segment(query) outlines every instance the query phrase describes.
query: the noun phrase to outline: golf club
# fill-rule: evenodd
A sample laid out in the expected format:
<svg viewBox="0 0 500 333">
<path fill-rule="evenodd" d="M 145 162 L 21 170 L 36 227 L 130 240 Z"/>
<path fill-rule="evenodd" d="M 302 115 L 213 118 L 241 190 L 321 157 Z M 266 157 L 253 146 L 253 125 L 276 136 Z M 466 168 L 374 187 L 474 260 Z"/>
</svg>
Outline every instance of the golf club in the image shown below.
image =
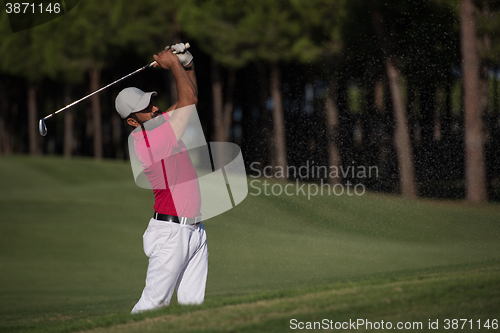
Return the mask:
<svg viewBox="0 0 500 333">
<path fill-rule="evenodd" d="M 61 112 L 82 101 L 90 97 L 111 86 L 137 73 L 153 66 L 158 62 L 154 61 L 146 65 L 127 75 L 107 85 L 84 97 L 50 114 L 43 118 L 39 122 L 39 131 L 42 136 L 45 136 L 47 133 L 47 128 L 45 122 L 48 119 Z M 190 46 L 189 43 L 185 43 L 185 47 L 187 50 Z M 169 47 L 165 48 L 169 50 Z M 176 54 L 175 50 L 173 53 Z"/>
</svg>

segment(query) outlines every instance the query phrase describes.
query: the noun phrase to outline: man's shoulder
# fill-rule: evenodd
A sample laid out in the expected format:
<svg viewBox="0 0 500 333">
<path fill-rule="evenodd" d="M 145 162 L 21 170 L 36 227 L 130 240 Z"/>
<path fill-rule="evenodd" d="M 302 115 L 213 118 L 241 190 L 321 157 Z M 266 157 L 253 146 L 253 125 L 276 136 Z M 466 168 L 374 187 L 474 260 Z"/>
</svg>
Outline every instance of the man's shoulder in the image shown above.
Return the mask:
<svg viewBox="0 0 500 333">
<path fill-rule="evenodd" d="M 148 137 L 153 133 L 171 130 L 170 124 L 168 123 L 169 115 L 165 113 L 150 120 L 146 122 L 140 127 L 138 127 L 131 132 L 132 137 L 136 140 L 142 140 Z"/>
</svg>

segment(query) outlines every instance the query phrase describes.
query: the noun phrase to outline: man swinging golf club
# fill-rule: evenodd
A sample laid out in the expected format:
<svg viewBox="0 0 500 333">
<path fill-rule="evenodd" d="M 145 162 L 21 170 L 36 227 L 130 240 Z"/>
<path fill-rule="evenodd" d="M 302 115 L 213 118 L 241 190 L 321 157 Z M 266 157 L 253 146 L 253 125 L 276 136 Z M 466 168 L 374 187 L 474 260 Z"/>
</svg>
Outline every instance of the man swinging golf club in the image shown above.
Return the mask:
<svg viewBox="0 0 500 333">
<path fill-rule="evenodd" d="M 132 154 L 138 158 L 155 195 L 154 214 L 143 237 L 144 251 L 149 258 L 146 282 L 141 298 L 133 308 L 132 313 L 168 306 L 175 288 L 179 304 L 199 304 L 203 302 L 208 268 L 208 254 L 205 230 L 201 221 L 201 195 L 196 172 L 182 139 L 191 114 L 196 111 L 197 97 L 197 85 L 193 65 L 193 57 L 186 49 L 185 44 L 177 44 L 154 56 L 156 65 L 173 72 L 176 83 L 178 101 L 165 112 L 161 112 L 152 99 L 158 93 L 148 92 L 132 87 L 122 90 L 116 98 L 115 105 L 119 114 L 135 130 L 131 133 L 134 145 L 129 144 Z"/>
</svg>

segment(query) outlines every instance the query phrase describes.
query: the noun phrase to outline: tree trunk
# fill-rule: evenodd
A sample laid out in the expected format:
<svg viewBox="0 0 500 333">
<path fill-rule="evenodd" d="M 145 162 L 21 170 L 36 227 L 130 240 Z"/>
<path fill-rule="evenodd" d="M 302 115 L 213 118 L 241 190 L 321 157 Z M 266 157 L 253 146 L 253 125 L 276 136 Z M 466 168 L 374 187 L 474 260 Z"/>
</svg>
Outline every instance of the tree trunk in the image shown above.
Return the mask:
<svg viewBox="0 0 500 333">
<path fill-rule="evenodd" d="M 442 140 L 443 124 L 442 120 L 442 116 L 440 112 L 435 112 L 434 115 L 434 123 L 433 136 L 433 140 L 434 142 L 438 142 Z M 431 152 L 434 154 L 434 151 Z"/>
<path fill-rule="evenodd" d="M 472 0 L 461 0 L 461 41 L 462 65 L 464 92 L 464 125 L 465 155 L 465 169 L 466 197 L 468 201 L 477 203 L 482 202 L 487 200 L 483 131 L 482 117 L 482 110 L 480 109 L 479 88 L 479 71 L 480 67 L 477 51 L 475 31 L 476 27 L 474 8 Z"/>
<path fill-rule="evenodd" d="M 384 113 L 384 84 L 381 80 L 377 80 L 374 84 L 374 104 L 378 113 L 380 114 Z"/>
<path fill-rule="evenodd" d="M 64 115 L 64 132 L 63 153 L 64 157 L 69 158 L 72 156 L 74 145 L 74 140 L 73 117 L 73 113 L 67 111 Z M 64 96 L 64 104 L 68 105 L 72 102 L 71 95 L 71 86 L 67 83 L 65 87 Z"/>
<path fill-rule="evenodd" d="M 2 111 L 2 113 L 0 116 L 0 154 L 5 153 L 3 154 L 8 154 L 6 140 L 5 141 L 6 136 L 5 134 L 6 130 L 5 119 Z"/>
<path fill-rule="evenodd" d="M 493 122 L 496 126 L 497 125 L 498 117 L 500 113 L 499 101 L 500 97 L 500 93 L 498 87 L 498 75 L 500 74 L 499 70 L 499 66 L 495 66 L 494 69 L 493 90 L 493 118 Z"/>
<path fill-rule="evenodd" d="M 112 125 L 112 143 L 114 148 L 115 154 L 115 158 L 118 159 L 124 159 L 124 154 L 122 142 L 122 133 L 123 123 L 121 118 L 115 114 L 112 117 L 111 121 Z"/>
<path fill-rule="evenodd" d="M 423 148 L 425 154 L 431 154 L 430 147 L 432 146 L 434 139 L 434 126 L 436 103 L 435 104 L 436 88 L 436 82 L 425 82 L 421 85 L 420 90 L 421 95 L 420 102 L 420 121 L 421 131 L 420 133 L 421 145 Z"/>
<path fill-rule="evenodd" d="M 101 109 L 99 97 L 99 94 L 96 94 L 91 97 L 92 117 L 93 141 L 93 151 L 95 159 L 103 159 L 102 131 L 101 116 Z M 100 78 L 101 70 L 95 67 L 90 68 L 90 85 L 91 91 L 95 91 L 99 89 L 99 82 Z"/>
<path fill-rule="evenodd" d="M 395 144 L 398 155 L 399 176 L 401 185 L 401 189 L 403 196 L 410 198 L 414 198 L 418 196 L 415 181 L 415 173 L 414 169 L 412 148 L 409 134 L 407 117 L 400 85 L 401 83 L 401 74 L 391 59 L 386 59 L 386 68 L 390 86 L 396 123 L 395 134 Z"/>
<path fill-rule="evenodd" d="M 391 93 L 391 95 L 396 123 L 395 134 L 394 140 L 397 152 L 400 184 L 403 196 L 410 198 L 414 198 L 418 196 L 415 180 L 415 174 L 412 147 L 409 132 L 407 114 L 400 85 L 402 81 L 402 76 L 396 65 L 395 60 L 394 44 L 382 26 L 383 18 L 380 10 L 372 10 L 372 17 L 373 24 L 377 33 L 384 56 L 384 60 Z"/>
<path fill-rule="evenodd" d="M 336 95 L 337 91 L 336 83 L 332 80 L 329 85 L 329 92 L 325 102 L 326 123 L 328 152 L 328 162 L 329 168 L 333 167 L 340 171 L 341 161 L 340 149 L 338 145 L 339 137 L 339 112 Z M 341 184 L 341 173 L 339 172 L 337 177 L 330 177 L 331 172 L 330 171 L 328 180 L 330 185 Z"/>
<path fill-rule="evenodd" d="M 214 138 L 214 142 L 224 142 L 224 138 L 226 138 L 226 134 L 224 131 L 223 118 L 223 84 L 222 80 L 220 76 L 220 69 L 218 63 L 212 59 L 211 66 L 212 92 L 213 101 L 214 123 L 214 131 L 215 129 Z"/>
<path fill-rule="evenodd" d="M 224 100 L 223 91 L 223 83 L 220 74 L 220 67 L 214 59 L 212 62 L 212 91 L 213 99 L 214 121 L 215 134 L 214 135 L 215 142 L 227 142 L 229 139 L 229 129 L 230 129 L 233 112 L 233 100 L 235 81 L 235 69 L 229 69 L 228 76 L 228 82 L 226 90 L 226 97 Z"/>
<path fill-rule="evenodd" d="M 228 71 L 228 81 L 226 87 L 226 95 L 224 101 L 224 106 L 223 110 L 224 110 L 222 119 L 223 133 L 225 133 L 225 138 L 223 138 L 222 142 L 229 141 L 229 134 L 231 126 L 233 116 L 234 106 L 234 94 L 236 79 L 236 70 L 231 67 Z"/>
<path fill-rule="evenodd" d="M 374 87 L 374 103 L 378 116 L 380 119 L 381 124 L 383 124 L 382 131 L 380 138 L 376 164 L 380 166 L 380 174 L 388 174 L 389 158 L 389 154 L 392 144 L 392 125 L 391 121 L 388 121 L 390 114 L 385 110 L 387 109 L 386 104 L 389 99 L 387 96 L 388 94 L 387 83 L 381 80 L 376 80 Z"/>
<path fill-rule="evenodd" d="M 36 94 L 37 87 L 32 83 L 28 83 L 28 119 L 29 147 L 29 151 L 31 155 L 41 155 L 40 143 L 38 125 L 37 109 Z"/>
<path fill-rule="evenodd" d="M 7 154 L 7 155 L 12 153 L 11 140 L 11 131 L 8 120 L 9 110 L 9 105 L 7 93 L 7 90 L 3 81 L 0 85 L 0 153 Z"/>
<path fill-rule="evenodd" d="M 261 132 L 260 130 L 259 152 L 261 157 L 262 167 L 270 164 L 272 159 L 272 145 L 268 145 L 271 141 L 271 132 L 270 115 L 268 111 L 267 103 L 269 96 L 269 82 L 268 78 L 265 64 L 263 62 L 259 62 L 256 64 L 258 73 L 259 81 L 259 92 L 258 94 L 259 98 L 258 102 L 260 113 L 260 123 Z"/>
<path fill-rule="evenodd" d="M 5 117 L 1 117 L 0 120 L 0 132 L 1 130 L 0 139 L 0 153 L 2 153 L 6 155 L 8 155 L 12 154 L 11 137 L 11 131 L 7 125 L 7 123 Z"/>
<path fill-rule="evenodd" d="M 282 106 L 282 97 L 281 86 L 280 69 L 278 63 L 272 63 L 271 66 L 270 92 L 273 103 L 273 147 L 274 145 L 273 167 L 282 168 L 283 172 L 282 174 L 285 175 L 287 159 L 286 152 L 286 147 L 285 128 L 283 111 Z"/>
<path fill-rule="evenodd" d="M 445 142 L 450 142 L 452 133 L 452 98 L 451 93 L 452 81 L 450 80 L 445 83 L 445 93 L 446 97 L 445 106 L 445 112 L 442 118 L 442 135 Z"/>
<path fill-rule="evenodd" d="M 431 184 L 432 178 L 435 173 L 435 166 L 434 138 L 436 107 L 436 83 L 431 81 L 425 82 L 420 84 L 420 100 L 419 105 L 420 117 L 414 111 L 410 116 L 410 122 L 412 118 L 420 120 L 419 133 L 420 144 L 417 165 L 420 177 L 420 181 L 424 184 Z"/>
</svg>

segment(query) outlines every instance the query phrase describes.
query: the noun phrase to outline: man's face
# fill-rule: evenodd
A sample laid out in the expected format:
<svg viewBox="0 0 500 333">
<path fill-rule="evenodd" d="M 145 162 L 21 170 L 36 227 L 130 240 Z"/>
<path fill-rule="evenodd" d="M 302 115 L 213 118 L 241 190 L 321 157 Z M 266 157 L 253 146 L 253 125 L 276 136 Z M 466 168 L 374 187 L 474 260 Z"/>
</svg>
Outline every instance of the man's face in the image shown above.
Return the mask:
<svg viewBox="0 0 500 333">
<path fill-rule="evenodd" d="M 133 126 L 135 127 L 139 126 L 148 121 L 158 116 L 162 113 L 157 106 L 153 100 L 152 98 L 147 108 L 141 111 L 136 112 L 134 113 L 136 118 L 137 119 L 130 119 L 129 117 L 128 123 Z"/>
</svg>

